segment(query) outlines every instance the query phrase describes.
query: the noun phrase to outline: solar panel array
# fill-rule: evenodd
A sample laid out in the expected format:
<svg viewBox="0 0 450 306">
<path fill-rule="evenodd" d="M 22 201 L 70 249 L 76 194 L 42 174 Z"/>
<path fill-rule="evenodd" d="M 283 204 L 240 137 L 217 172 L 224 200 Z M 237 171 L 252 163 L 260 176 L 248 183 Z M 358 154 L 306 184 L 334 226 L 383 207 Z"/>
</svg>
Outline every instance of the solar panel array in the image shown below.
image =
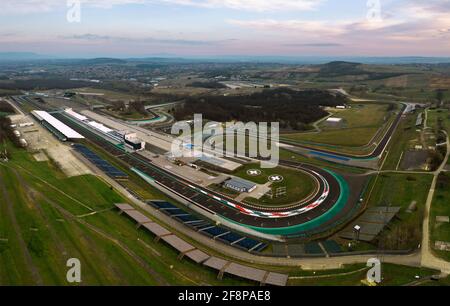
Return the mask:
<svg viewBox="0 0 450 306">
<path fill-rule="evenodd" d="M 267 246 L 267 244 L 257 240 L 236 233 L 224 228 L 216 226 L 210 222 L 196 216 L 166 201 L 149 201 L 148 203 L 159 210 L 186 225 L 207 236 L 225 243 L 248 251 L 257 252 L 263 251 Z"/>
<path fill-rule="evenodd" d="M 123 172 L 119 170 L 108 162 L 103 159 L 89 149 L 83 145 L 79 144 L 74 144 L 73 147 L 87 159 L 106 174 L 111 177 L 115 179 L 120 178 L 125 178 L 129 176 Z"/>
</svg>

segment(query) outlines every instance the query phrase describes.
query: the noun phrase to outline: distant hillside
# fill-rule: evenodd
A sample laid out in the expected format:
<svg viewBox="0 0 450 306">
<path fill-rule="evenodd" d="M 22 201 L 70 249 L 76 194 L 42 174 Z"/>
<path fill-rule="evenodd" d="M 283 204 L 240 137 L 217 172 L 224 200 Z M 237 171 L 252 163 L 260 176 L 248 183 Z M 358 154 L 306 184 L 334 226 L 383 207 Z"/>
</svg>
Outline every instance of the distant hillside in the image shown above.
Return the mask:
<svg viewBox="0 0 450 306">
<path fill-rule="evenodd" d="M 349 62 L 341 61 L 335 61 L 320 66 L 320 70 L 317 76 L 321 78 L 330 78 L 348 76 L 364 76 L 364 80 L 378 80 L 400 76 L 406 73 L 392 72 L 376 72 L 365 70 L 364 65 L 360 63 Z"/>
<path fill-rule="evenodd" d="M 81 63 L 92 65 L 97 65 L 116 64 L 125 64 L 128 62 L 125 60 L 113 58 L 92 58 L 94 59 L 89 59 L 81 61 Z"/>
<path fill-rule="evenodd" d="M 217 82 L 202 82 L 198 81 L 187 85 L 187 86 L 197 88 L 217 89 L 222 89 L 227 88 L 227 86 L 221 83 Z"/>
<path fill-rule="evenodd" d="M 43 55 L 30 52 L 0 52 L 0 61 L 14 61 L 33 60 L 50 59 L 53 57 L 49 56 Z"/>
<path fill-rule="evenodd" d="M 360 63 L 347 62 L 341 61 L 334 61 L 321 66 L 320 73 L 319 71 L 319 76 L 324 77 L 331 77 L 347 75 L 357 75 L 368 74 L 361 67 Z"/>
</svg>

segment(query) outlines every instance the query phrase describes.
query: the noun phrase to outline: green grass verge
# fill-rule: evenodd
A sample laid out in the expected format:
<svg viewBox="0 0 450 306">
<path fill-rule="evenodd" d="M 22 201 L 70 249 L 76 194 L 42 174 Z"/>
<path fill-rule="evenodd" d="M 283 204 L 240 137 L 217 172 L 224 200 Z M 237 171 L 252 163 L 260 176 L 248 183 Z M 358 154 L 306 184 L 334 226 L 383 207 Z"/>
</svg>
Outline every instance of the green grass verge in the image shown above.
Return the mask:
<svg viewBox="0 0 450 306">
<path fill-rule="evenodd" d="M 359 147 L 367 145 L 384 123 L 388 113 L 386 111 L 388 106 L 385 104 L 356 104 L 350 109 L 337 111 L 333 111 L 333 116 L 344 119 L 345 125 L 343 128 L 333 128 L 327 127 L 326 123 L 321 123 L 320 128 L 323 130 L 319 133 L 303 133 L 287 134 L 283 135 L 283 138 L 295 141 L 302 141 L 325 144 L 338 146 Z"/>
<path fill-rule="evenodd" d="M 186 260 L 180 261 L 176 252 L 161 242 L 157 243 L 153 241 L 153 236 L 142 230 L 136 230 L 134 222 L 118 214 L 113 208 L 113 202 L 128 202 L 101 180 L 93 176 L 83 176 L 67 178 L 49 162 L 35 162 L 29 153 L 10 147 L 13 158 L 10 162 L 0 165 L 1 181 L 5 188 L 0 188 L 0 266 L 0 284 L 5 285 L 43 284 L 48 285 L 66 285 L 66 260 L 70 258 L 79 258 L 82 265 L 82 285 L 155 285 L 163 283 L 178 285 L 245 285 L 249 283 L 242 280 L 226 277 L 221 281 L 216 280 L 216 273 Z M 91 215 L 87 207 L 94 209 L 98 213 Z M 141 259 L 150 270 L 141 265 Z M 18 230 L 14 230 L 16 223 Z M 88 214 L 83 217 L 79 214 Z"/>
<path fill-rule="evenodd" d="M 300 171 L 282 167 L 278 167 L 270 169 L 261 168 L 259 164 L 247 164 L 232 174 L 234 175 L 258 184 L 265 184 L 269 182 L 268 177 L 272 175 L 280 175 L 283 177 L 283 181 L 274 183 L 270 186 L 275 194 L 277 188 L 286 187 L 287 195 L 277 198 L 273 198 L 273 199 L 266 195 L 258 200 L 254 198 L 247 198 L 244 200 L 255 204 L 280 207 L 297 202 L 305 198 L 309 195 L 313 193 L 316 188 L 316 184 L 314 180 L 310 175 Z M 251 176 L 247 174 L 247 170 L 256 169 L 261 170 L 261 174 L 257 176 Z"/>
<path fill-rule="evenodd" d="M 449 172 L 444 174 L 441 174 L 438 180 L 435 193 L 432 204 L 430 215 L 430 227 L 431 245 L 433 249 L 436 241 L 440 241 L 450 243 L 450 223 L 440 223 L 436 222 L 436 216 L 450 216 L 450 207 L 449 203 L 450 195 L 450 176 Z M 446 251 L 434 250 L 435 253 L 440 257 L 450 262 L 450 252 Z"/>
<path fill-rule="evenodd" d="M 401 207 L 398 219 L 394 219 L 389 225 L 389 229 L 384 231 L 379 238 L 380 243 L 379 247 L 392 250 L 399 249 L 408 249 L 415 248 L 419 245 L 422 236 L 421 232 L 424 209 L 428 193 L 432 180 L 432 175 L 428 174 L 393 174 L 381 174 L 375 184 L 370 198 L 368 201 L 368 207 L 384 206 Z M 407 210 L 413 201 L 417 201 L 416 211 L 409 213 Z"/>
</svg>

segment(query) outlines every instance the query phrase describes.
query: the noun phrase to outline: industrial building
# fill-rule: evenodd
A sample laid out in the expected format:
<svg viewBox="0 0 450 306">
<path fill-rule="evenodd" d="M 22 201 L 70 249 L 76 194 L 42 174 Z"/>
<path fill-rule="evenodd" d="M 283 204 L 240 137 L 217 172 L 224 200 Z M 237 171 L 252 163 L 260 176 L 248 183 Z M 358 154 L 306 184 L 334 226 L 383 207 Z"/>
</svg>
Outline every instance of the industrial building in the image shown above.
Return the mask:
<svg viewBox="0 0 450 306">
<path fill-rule="evenodd" d="M 224 182 L 224 187 L 227 188 L 243 193 L 249 193 L 256 189 L 256 184 L 250 181 L 245 180 L 240 178 L 234 177 Z"/>
<path fill-rule="evenodd" d="M 31 112 L 31 113 L 37 121 L 49 130 L 55 136 L 62 141 L 74 140 L 79 139 L 84 139 L 84 136 L 75 131 L 60 121 L 47 112 L 43 111 L 35 110 Z"/>
</svg>

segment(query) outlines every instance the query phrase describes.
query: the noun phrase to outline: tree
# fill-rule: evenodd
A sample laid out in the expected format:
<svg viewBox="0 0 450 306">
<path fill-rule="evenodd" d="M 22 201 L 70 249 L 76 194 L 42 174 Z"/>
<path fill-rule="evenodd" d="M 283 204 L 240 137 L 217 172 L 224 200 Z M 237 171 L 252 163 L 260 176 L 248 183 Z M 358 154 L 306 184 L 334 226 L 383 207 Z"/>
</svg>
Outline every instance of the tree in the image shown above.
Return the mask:
<svg viewBox="0 0 450 306">
<path fill-rule="evenodd" d="M 444 98 L 444 94 L 445 90 L 443 89 L 437 89 L 436 92 L 436 101 L 437 99 L 438 103 L 442 103 L 442 102 Z"/>
</svg>

